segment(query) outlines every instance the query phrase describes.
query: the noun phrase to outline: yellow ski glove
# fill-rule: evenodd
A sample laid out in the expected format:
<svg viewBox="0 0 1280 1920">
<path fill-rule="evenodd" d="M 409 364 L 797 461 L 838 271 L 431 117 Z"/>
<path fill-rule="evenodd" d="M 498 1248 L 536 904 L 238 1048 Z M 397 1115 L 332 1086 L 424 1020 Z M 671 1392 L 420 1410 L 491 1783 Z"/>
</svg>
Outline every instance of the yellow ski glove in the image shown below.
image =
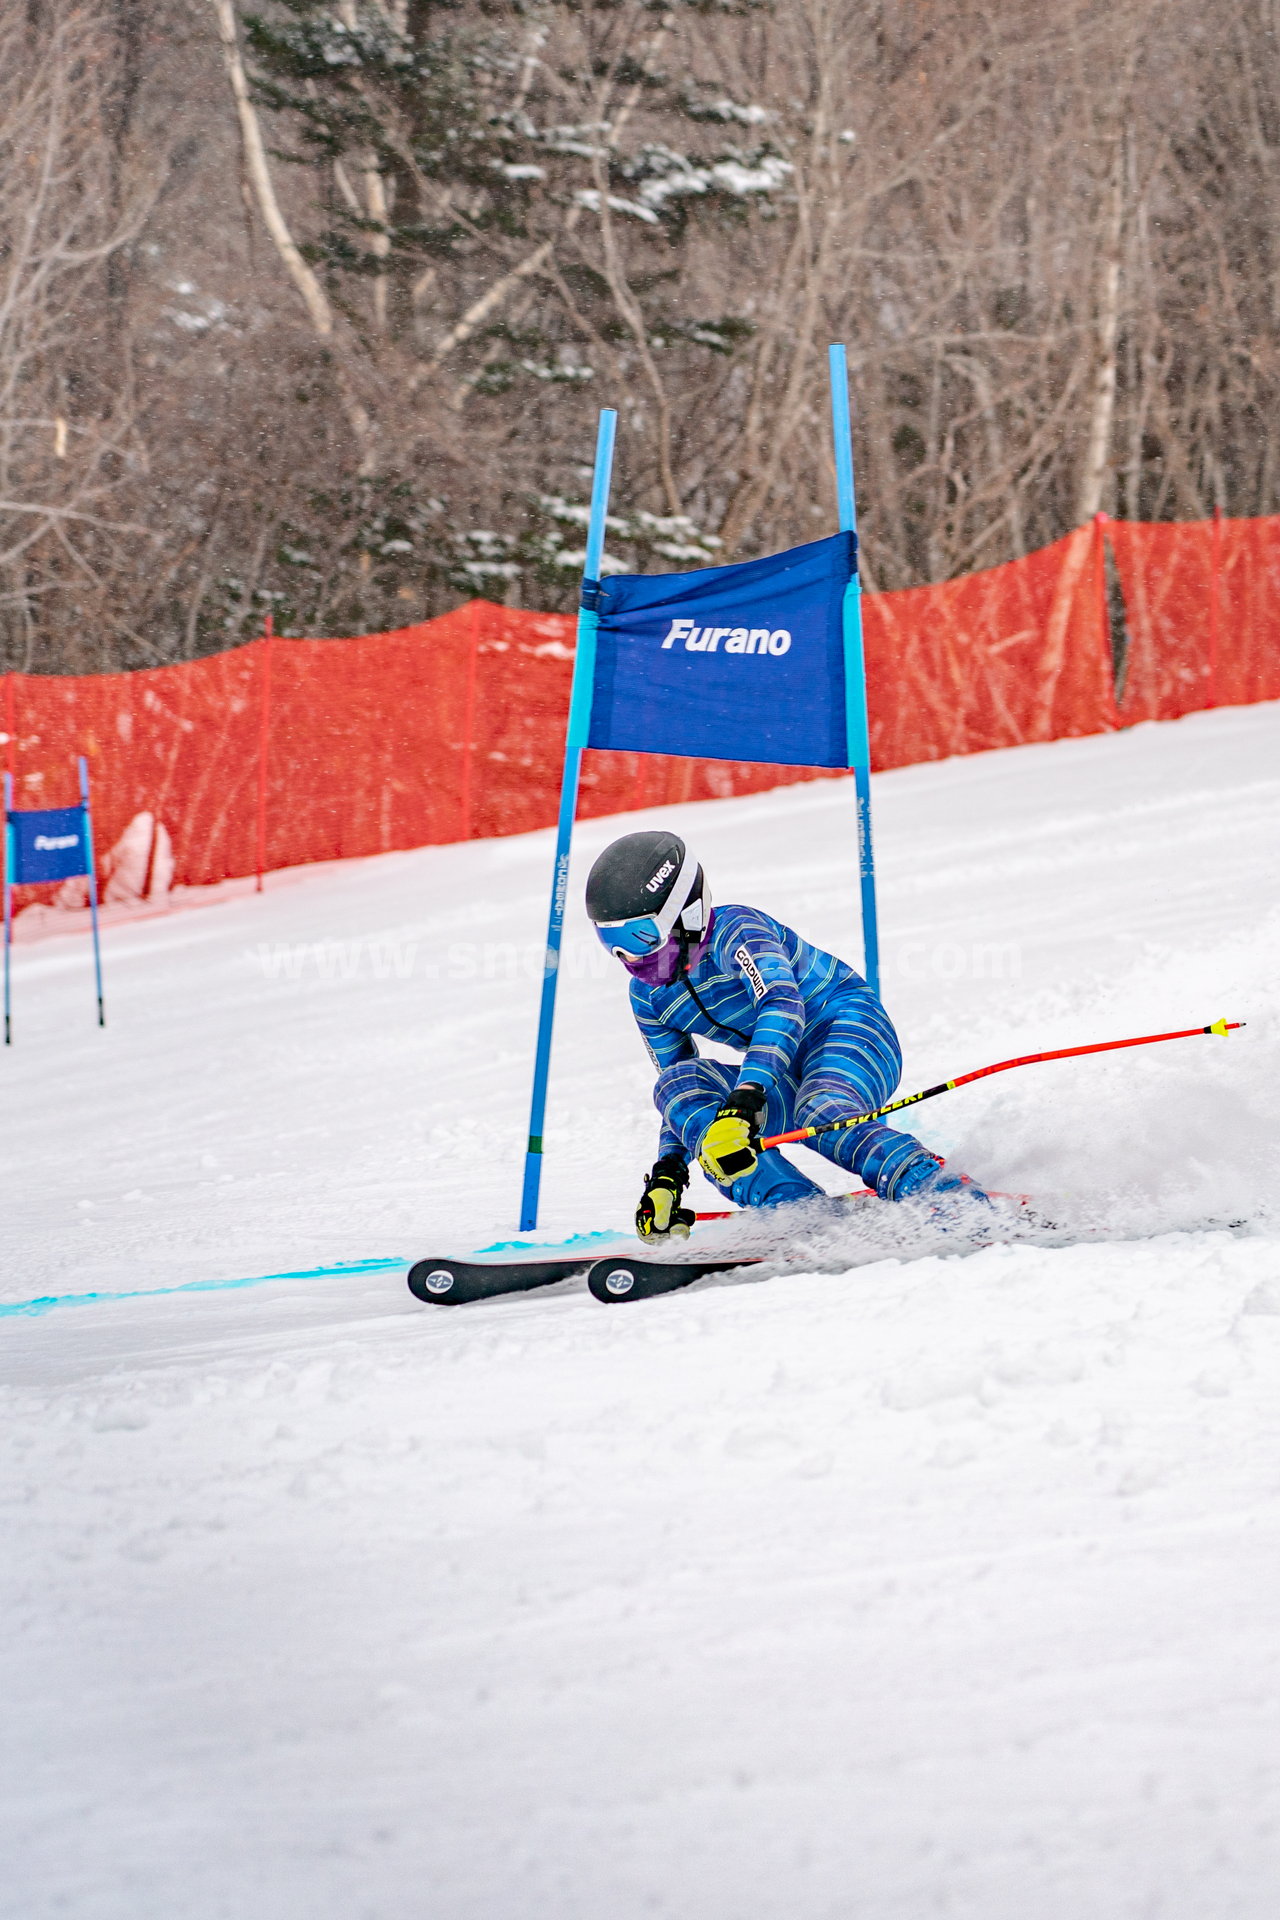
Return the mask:
<svg viewBox="0 0 1280 1920">
<path fill-rule="evenodd" d="M 711 1179 L 722 1187 L 755 1170 L 758 1159 L 757 1148 L 766 1105 L 766 1097 L 762 1087 L 746 1082 L 737 1088 L 722 1105 L 703 1137 L 698 1156 L 700 1164 Z"/>
<path fill-rule="evenodd" d="M 680 1155 L 672 1153 L 659 1159 L 647 1177 L 644 1191 L 636 1212 L 636 1232 L 643 1239 L 688 1236 L 697 1216 L 679 1204 L 688 1182 L 688 1169 Z"/>
</svg>

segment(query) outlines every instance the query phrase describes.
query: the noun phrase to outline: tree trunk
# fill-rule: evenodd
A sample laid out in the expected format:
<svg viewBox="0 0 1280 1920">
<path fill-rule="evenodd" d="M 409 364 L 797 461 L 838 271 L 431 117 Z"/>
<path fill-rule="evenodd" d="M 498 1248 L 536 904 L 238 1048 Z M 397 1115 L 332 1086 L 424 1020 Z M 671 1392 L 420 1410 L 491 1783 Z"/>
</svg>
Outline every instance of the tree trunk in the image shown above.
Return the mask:
<svg viewBox="0 0 1280 1920">
<path fill-rule="evenodd" d="M 1088 430 L 1075 514 L 1076 525 L 1087 523 L 1102 508 L 1109 467 L 1117 381 L 1116 354 L 1120 304 L 1121 258 L 1124 194 L 1124 131 L 1120 122 L 1113 135 L 1103 202 L 1095 297 L 1092 375 L 1088 400 Z"/>
<path fill-rule="evenodd" d="M 233 0 L 212 0 L 242 135 L 246 171 L 262 217 L 289 276 L 304 301 L 315 333 L 327 339 L 333 331 L 332 312 L 320 282 L 296 246 L 278 203 L 269 170 L 259 122 L 251 100 L 239 46 Z"/>
</svg>

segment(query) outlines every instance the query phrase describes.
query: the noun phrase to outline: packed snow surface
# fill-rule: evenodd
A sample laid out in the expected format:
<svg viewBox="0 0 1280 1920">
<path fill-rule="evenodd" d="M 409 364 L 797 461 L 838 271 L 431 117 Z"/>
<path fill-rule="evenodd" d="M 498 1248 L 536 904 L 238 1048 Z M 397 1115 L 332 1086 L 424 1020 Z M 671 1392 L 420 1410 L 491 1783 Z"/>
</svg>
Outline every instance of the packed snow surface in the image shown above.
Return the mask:
<svg viewBox="0 0 1280 1920">
<path fill-rule="evenodd" d="M 271 876 L 265 893 L 107 930 L 108 1030 L 94 1028 L 88 943 L 78 932 L 17 947 L 14 1046 L 1 1061 L 4 1301 L 0 1327 L 4 1638 L 0 1911 L 19 1920 L 921 1920 L 1273 1920 L 1280 1883 L 1280 1240 L 1277 1193 L 1280 708 L 1256 707 L 1128 733 L 903 770 L 875 781 L 887 1001 L 905 1039 L 907 1089 L 1021 1052 L 1240 1018 L 1245 1033 L 1019 1071 L 946 1096 L 911 1116 L 922 1137 L 988 1184 L 1032 1195 L 1065 1232 L 1020 1246 L 849 1242 L 774 1278 L 739 1273 L 654 1302 L 602 1308 L 581 1285 L 445 1311 L 410 1299 L 403 1262 L 509 1237 L 515 1222 L 551 850 L 546 833 Z M 578 903 L 589 860 L 619 828 L 670 822 L 695 842 L 719 899 L 755 902 L 857 959 L 851 786 L 824 781 L 755 797 L 594 822 L 579 831 L 547 1140 L 544 1235 L 626 1226 L 655 1138 L 648 1065 L 630 1026 L 622 976 L 595 946 Z"/>
</svg>

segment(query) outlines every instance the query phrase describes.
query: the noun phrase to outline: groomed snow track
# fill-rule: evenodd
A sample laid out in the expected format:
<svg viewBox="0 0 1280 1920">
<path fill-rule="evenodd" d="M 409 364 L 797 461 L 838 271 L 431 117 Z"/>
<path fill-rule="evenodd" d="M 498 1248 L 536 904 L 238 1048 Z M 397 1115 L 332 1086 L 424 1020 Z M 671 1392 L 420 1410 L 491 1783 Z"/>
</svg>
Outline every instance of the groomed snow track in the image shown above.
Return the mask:
<svg viewBox="0 0 1280 1920">
<path fill-rule="evenodd" d="M 1051 1199 L 1082 1229 L 1079 1243 L 853 1261 L 845 1273 L 745 1274 L 613 1314 L 574 1284 L 440 1314 L 409 1298 L 403 1268 L 418 1253 L 501 1238 L 516 1204 L 551 842 L 545 834 L 273 875 L 265 895 L 107 932 L 108 1031 L 93 1029 L 88 944 L 68 935 L 18 947 L 14 1046 L 0 1064 L 0 1303 L 62 1302 L 0 1318 L 4 1778 L 0 1912 L 17 1920 L 694 1920 L 1272 1920 L 1280 1877 L 1280 1574 L 1277 978 L 1280 708 L 1263 707 L 883 775 L 875 783 L 888 998 L 915 1087 L 1017 1051 L 1237 1017 L 1244 1035 L 1023 1071 L 946 1097 L 911 1117 L 923 1137 L 989 1183 Z M 621 990 L 576 907 L 561 997 L 545 1181 L 547 1235 L 624 1225 L 655 1136 L 647 1072 Z M 852 790 L 830 782 L 653 814 L 695 839 L 720 899 L 751 898 L 856 958 Z M 574 900 L 616 822 L 579 830 Z"/>
</svg>

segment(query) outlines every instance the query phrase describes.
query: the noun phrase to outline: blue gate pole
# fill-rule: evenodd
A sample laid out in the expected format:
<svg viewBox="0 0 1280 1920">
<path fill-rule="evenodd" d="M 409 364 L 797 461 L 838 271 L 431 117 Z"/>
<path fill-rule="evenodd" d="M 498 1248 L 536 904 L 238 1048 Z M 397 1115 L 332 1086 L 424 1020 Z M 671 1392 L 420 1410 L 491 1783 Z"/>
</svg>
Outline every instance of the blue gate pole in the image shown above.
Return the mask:
<svg viewBox="0 0 1280 1920">
<path fill-rule="evenodd" d="M 877 996 L 880 991 L 879 940 L 871 811 L 869 731 L 857 540 L 857 529 L 846 349 L 842 343 L 829 346 L 829 366 L 840 530 L 854 534 L 853 572 L 844 594 L 842 609 L 845 673 L 847 760 L 854 773 L 858 830 L 858 854 L 864 953 L 864 975 Z"/>
<path fill-rule="evenodd" d="M 555 1005 L 566 904 L 571 838 L 577 802 L 582 751 L 587 742 L 591 718 L 599 615 L 596 606 L 603 552 L 617 416 L 615 409 L 602 409 L 599 418 L 588 535 L 577 629 L 577 640 L 565 750 L 527 1146 L 520 1215 L 520 1230 L 536 1229 L 542 1165 L 543 1135 Z"/>
<path fill-rule="evenodd" d="M 84 835 L 84 842 L 90 904 L 99 1027 L 105 1027 L 105 1016 L 99 934 L 97 887 L 90 806 L 89 778 L 86 757 L 80 756 L 78 761 Z"/>
<path fill-rule="evenodd" d="M 16 848 L 14 830 L 10 816 L 13 804 L 13 777 L 7 772 L 3 775 L 4 821 L 4 870 L 3 893 L 4 955 L 4 1040 L 6 1047 L 12 1043 L 11 1019 L 11 936 L 12 918 L 11 897 Z"/>
</svg>

